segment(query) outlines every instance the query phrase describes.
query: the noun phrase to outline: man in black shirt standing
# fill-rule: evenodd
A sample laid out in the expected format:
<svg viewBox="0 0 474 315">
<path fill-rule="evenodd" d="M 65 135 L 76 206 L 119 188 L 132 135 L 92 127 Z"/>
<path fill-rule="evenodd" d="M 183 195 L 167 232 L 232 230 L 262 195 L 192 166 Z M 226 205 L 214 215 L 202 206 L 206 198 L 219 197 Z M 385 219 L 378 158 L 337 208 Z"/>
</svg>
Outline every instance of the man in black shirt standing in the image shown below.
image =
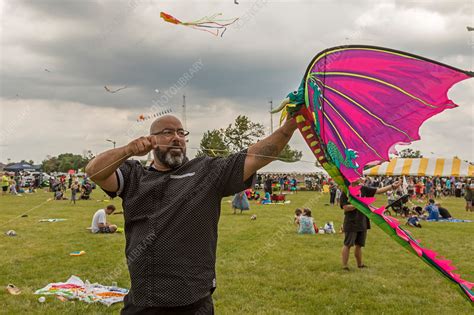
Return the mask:
<svg viewBox="0 0 474 315">
<path fill-rule="evenodd" d="M 125 146 L 103 152 L 93 159 L 86 168 L 86 173 L 112 197 L 117 196 L 122 197 L 124 210 L 126 245 L 125 252 L 131 280 L 131 289 L 125 299 L 122 314 L 213 314 L 212 293 L 216 286 L 215 268 L 218 224 L 222 198 L 244 190 L 250 186 L 257 170 L 269 163 L 277 156 L 288 142 L 296 128 L 295 119 L 288 119 L 285 124 L 271 135 L 251 146 L 246 150 L 225 158 L 205 156 L 188 160 L 186 156 L 186 136 L 190 133 L 183 129 L 180 120 L 170 114 L 156 119 L 150 127 L 150 135 L 135 139 Z M 137 161 L 127 159 L 133 156 L 142 156 L 152 151 L 154 157 L 153 166 L 144 167 Z"/>
<path fill-rule="evenodd" d="M 342 250 L 342 264 L 344 270 L 349 270 L 348 263 L 350 251 L 351 247 L 355 246 L 355 256 L 358 268 L 366 268 L 362 261 L 362 248 L 365 244 L 367 233 L 367 229 L 370 229 L 370 221 L 365 215 L 352 205 L 349 203 L 348 198 L 345 193 L 341 193 L 340 206 L 344 211 L 345 216 L 344 219 L 343 228 L 345 235 L 344 244 Z M 395 190 L 402 184 L 398 181 L 382 188 L 378 188 L 366 186 L 362 186 L 360 192 L 362 197 L 372 197 L 376 194 L 381 194 L 391 190 Z M 354 183 L 355 185 L 360 184 L 360 181 Z"/>
</svg>

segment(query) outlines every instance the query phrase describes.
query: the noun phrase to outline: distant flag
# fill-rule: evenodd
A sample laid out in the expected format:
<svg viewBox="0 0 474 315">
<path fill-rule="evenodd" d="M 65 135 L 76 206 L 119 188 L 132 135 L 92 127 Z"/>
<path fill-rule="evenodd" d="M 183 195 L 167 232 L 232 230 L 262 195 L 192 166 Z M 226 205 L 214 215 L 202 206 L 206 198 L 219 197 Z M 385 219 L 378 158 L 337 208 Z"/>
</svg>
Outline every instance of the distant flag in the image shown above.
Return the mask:
<svg viewBox="0 0 474 315">
<path fill-rule="evenodd" d="M 405 176 L 403 176 L 403 184 L 402 182 L 403 193 L 405 194 L 407 193 L 408 185 L 407 181 Z"/>
</svg>

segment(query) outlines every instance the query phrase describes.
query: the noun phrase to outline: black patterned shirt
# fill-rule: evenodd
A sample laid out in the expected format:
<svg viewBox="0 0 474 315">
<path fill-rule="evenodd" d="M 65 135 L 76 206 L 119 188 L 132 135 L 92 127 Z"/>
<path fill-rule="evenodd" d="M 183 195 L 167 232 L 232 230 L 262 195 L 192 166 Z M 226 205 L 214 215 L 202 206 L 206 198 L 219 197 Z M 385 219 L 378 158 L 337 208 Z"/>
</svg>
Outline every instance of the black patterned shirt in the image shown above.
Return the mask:
<svg viewBox="0 0 474 315">
<path fill-rule="evenodd" d="M 177 169 L 163 173 L 151 167 L 144 167 L 137 161 L 127 160 L 116 171 L 119 187 L 117 193 L 108 193 L 112 198 L 116 195 L 122 198 L 124 211 L 126 244 L 125 252 L 131 279 L 131 287 L 127 301 L 138 306 L 178 306 L 191 304 L 208 295 L 216 286 L 215 273 L 216 251 L 218 232 L 217 226 L 220 214 L 222 198 L 244 190 L 251 185 L 254 175 L 244 183 L 243 176 L 246 152 L 241 152 L 225 158 L 200 157 L 187 162 Z"/>
</svg>

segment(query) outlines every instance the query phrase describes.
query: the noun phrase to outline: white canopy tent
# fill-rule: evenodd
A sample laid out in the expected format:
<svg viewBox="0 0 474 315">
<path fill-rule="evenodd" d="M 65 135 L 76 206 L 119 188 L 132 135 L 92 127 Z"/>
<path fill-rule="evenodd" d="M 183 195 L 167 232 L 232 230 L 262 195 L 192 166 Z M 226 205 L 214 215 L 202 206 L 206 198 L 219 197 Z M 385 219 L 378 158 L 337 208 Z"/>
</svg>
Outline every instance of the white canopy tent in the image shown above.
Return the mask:
<svg viewBox="0 0 474 315">
<path fill-rule="evenodd" d="M 317 167 L 314 162 L 296 161 L 298 162 L 285 162 L 278 160 L 276 160 L 257 171 L 258 174 L 298 174 L 302 175 L 319 174 L 328 174 L 322 167 Z"/>
<path fill-rule="evenodd" d="M 456 158 L 449 159 L 439 158 L 394 158 L 389 161 L 373 167 L 364 171 L 364 175 L 375 176 L 379 175 L 394 176 L 404 175 L 413 176 L 439 176 L 446 177 L 450 176 L 461 177 L 473 177 L 474 173 L 474 165 Z"/>
</svg>

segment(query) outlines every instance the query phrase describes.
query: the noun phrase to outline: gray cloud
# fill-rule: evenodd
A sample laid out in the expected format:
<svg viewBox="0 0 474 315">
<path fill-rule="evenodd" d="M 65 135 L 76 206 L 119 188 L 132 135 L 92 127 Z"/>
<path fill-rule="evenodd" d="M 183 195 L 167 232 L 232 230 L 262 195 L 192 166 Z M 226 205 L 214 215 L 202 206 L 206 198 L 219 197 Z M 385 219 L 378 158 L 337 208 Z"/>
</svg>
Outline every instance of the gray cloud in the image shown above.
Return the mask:
<svg viewBox="0 0 474 315">
<path fill-rule="evenodd" d="M 180 113 L 183 92 L 187 94 L 189 123 L 200 132 L 224 126 L 232 120 L 231 115 L 245 114 L 266 121 L 269 97 L 276 102 L 297 87 L 308 63 L 316 53 L 328 47 L 343 44 L 368 44 L 404 50 L 466 69 L 473 68 L 472 36 L 464 30 L 472 20 L 473 4 L 469 1 L 272 1 L 244 1 L 238 6 L 222 1 L 152 1 L 140 0 L 118 1 L 8 1 L 3 11 L 1 28 L 13 31 L 2 32 L 1 89 L 2 107 L 12 103 L 19 97 L 22 101 L 44 106 L 48 103 L 57 104 L 57 114 L 67 115 L 75 107 L 80 108 L 75 115 L 80 120 L 91 119 L 90 113 L 104 113 L 113 109 L 119 112 L 127 129 L 137 115 L 148 110 L 160 96 L 154 90 L 169 90 L 197 60 L 202 60 L 203 66 L 192 78 L 163 105 L 171 106 L 176 113 Z M 159 17 L 159 11 L 166 11 L 186 21 L 216 12 L 223 12 L 225 17 L 242 16 L 245 21 L 229 28 L 223 38 L 215 38 L 206 33 L 163 22 Z M 473 113 L 463 109 L 473 105 L 473 96 L 465 88 L 455 94 L 465 107 L 454 110 L 462 114 L 449 116 L 454 126 L 458 123 L 469 124 L 465 116 L 473 118 Z M 79 147 L 87 147 L 94 139 L 93 135 L 108 134 L 108 120 L 99 124 L 104 126 L 75 140 Z M 66 119 L 47 120 L 53 108 L 48 105 L 48 111 L 40 117 L 60 130 L 67 128 Z M 117 88 L 125 85 L 129 88 L 114 94 L 106 93 L 104 85 Z M 220 115 L 223 110 L 228 116 L 222 120 L 208 120 L 200 115 Z M 467 149 L 465 155 L 472 160 L 473 154 Z M 123 141 L 127 140 L 125 131 L 115 131 L 123 134 Z M 6 111 L 0 108 L 3 122 Z M 18 156 L 19 152 L 10 147 L 10 151 Z M 191 118 L 204 124 L 191 123 Z M 99 122 L 103 117 L 92 118 Z M 198 142 L 200 135 L 192 140 Z"/>
</svg>

